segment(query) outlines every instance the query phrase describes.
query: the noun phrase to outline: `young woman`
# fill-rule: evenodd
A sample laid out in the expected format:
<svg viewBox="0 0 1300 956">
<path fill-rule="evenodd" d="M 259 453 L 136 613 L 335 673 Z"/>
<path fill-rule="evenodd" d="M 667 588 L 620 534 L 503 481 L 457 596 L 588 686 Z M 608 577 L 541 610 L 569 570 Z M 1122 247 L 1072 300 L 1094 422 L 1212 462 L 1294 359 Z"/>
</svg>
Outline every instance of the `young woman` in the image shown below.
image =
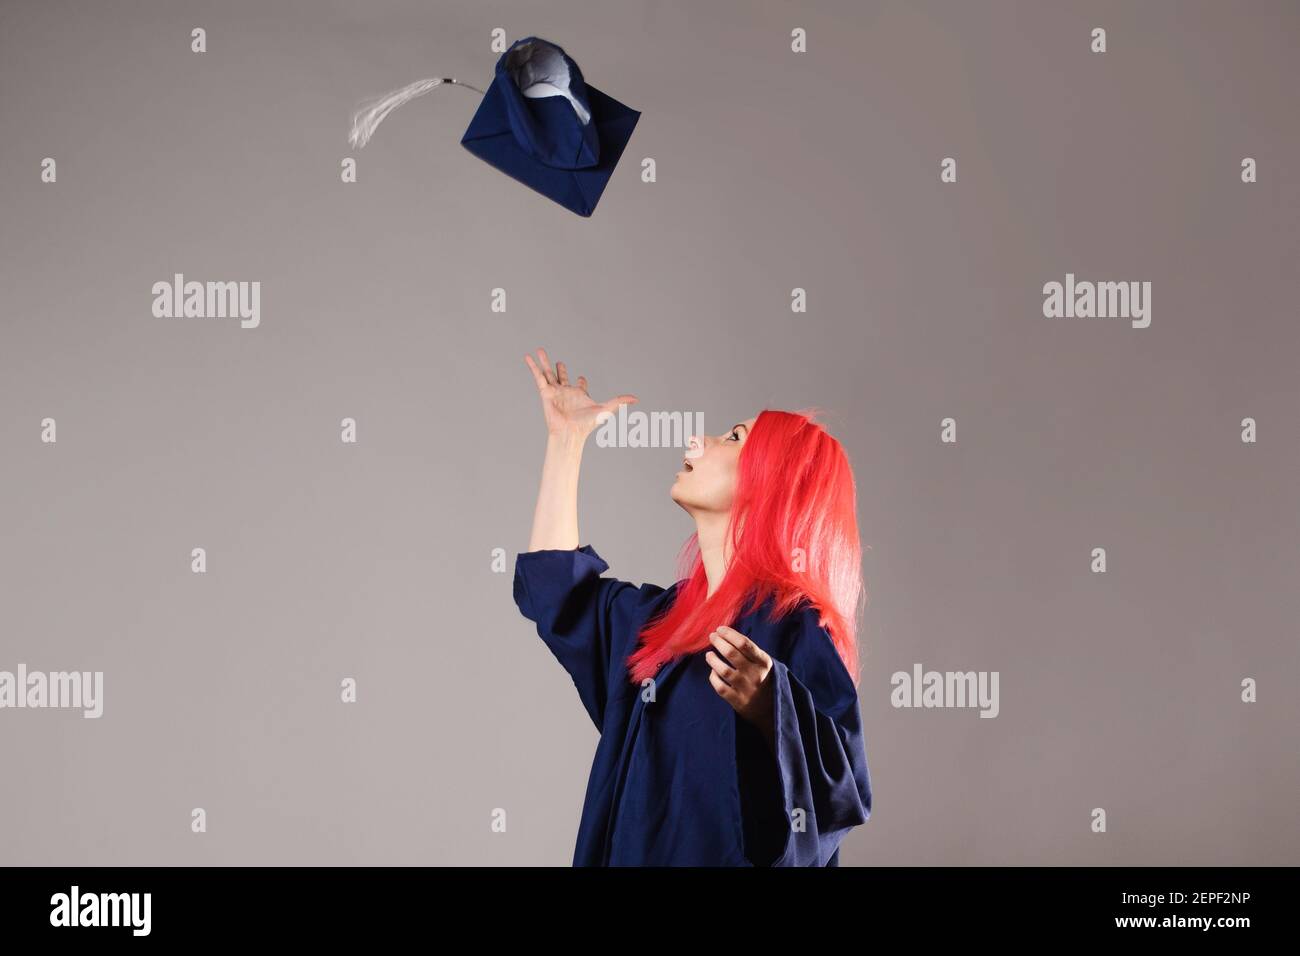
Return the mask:
<svg viewBox="0 0 1300 956">
<path fill-rule="evenodd" d="M 719 436 L 693 438 L 670 495 L 695 521 L 696 531 L 682 552 L 684 578 L 666 589 L 602 576 L 609 567 L 590 546 L 580 547 L 576 496 L 584 441 L 604 417 L 637 398 L 626 394 L 598 404 L 588 394 L 585 376 L 572 383 L 563 362 L 552 366 L 543 349 L 525 359 L 539 390 L 549 436 L 529 549 L 516 558 L 514 600 L 569 675 L 600 734 L 578 833 L 573 865 L 839 866 L 839 844 L 849 829 L 868 820 L 871 792 L 857 692 L 856 623 L 862 588 L 853 475 L 842 446 L 807 415 L 766 410 Z"/>
</svg>

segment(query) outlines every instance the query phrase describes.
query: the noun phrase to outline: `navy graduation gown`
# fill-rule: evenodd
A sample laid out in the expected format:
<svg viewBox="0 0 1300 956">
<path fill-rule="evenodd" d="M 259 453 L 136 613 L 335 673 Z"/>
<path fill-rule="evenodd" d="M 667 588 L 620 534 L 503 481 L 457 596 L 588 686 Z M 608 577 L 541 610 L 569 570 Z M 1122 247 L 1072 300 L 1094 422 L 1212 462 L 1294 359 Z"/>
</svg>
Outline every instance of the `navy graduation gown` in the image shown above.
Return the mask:
<svg viewBox="0 0 1300 956">
<path fill-rule="evenodd" d="M 772 655 L 777 753 L 770 751 L 759 730 L 738 715 L 713 689 L 703 651 L 664 664 L 655 676 L 653 701 L 629 680 L 626 664 L 645 622 L 672 602 L 678 586 L 636 585 L 602 575 L 609 567 L 589 545 L 576 550 L 541 550 L 517 555 L 514 584 L 514 600 L 572 679 L 582 703 L 600 733 L 585 797 L 573 861 L 574 866 L 839 866 L 839 844 L 849 829 L 868 820 L 871 791 L 856 687 L 814 609 L 805 605 L 776 621 L 767 620 L 771 602 L 729 624 Z"/>
</svg>

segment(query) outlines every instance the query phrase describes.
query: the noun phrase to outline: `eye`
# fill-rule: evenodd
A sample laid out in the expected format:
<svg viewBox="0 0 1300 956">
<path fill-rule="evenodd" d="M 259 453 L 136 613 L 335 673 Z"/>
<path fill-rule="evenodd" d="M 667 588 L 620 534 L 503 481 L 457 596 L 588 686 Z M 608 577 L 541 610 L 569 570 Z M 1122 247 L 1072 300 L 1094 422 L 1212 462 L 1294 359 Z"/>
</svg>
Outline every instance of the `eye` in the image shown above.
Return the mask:
<svg viewBox="0 0 1300 956">
<path fill-rule="evenodd" d="M 730 435 L 730 440 L 739 441 L 738 429 L 733 429 Z"/>
</svg>

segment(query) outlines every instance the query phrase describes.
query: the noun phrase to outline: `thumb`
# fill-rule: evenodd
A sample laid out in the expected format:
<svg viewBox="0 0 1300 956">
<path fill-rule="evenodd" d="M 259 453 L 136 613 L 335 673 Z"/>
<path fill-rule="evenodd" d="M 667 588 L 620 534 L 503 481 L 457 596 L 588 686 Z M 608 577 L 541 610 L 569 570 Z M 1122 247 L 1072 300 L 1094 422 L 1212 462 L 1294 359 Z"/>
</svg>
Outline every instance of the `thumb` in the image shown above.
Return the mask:
<svg viewBox="0 0 1300 956">
<path fill-rule="evenodd" d="M 635 395 L 623 394 L 601 403 L 600 410 L 596 417 L 597 424 L 603 424 L 607 419 L 615 414 L 621 405 L 634 403 L 638 401 Z"/>
<path fill-rule="evenodd" d="M 629 394 L 622 394 L 601 404 L 602 408 L 611 412 L 616 411 L 619 405 L 636 403 L 638 400 L 636 396 Z"/>
</svg>

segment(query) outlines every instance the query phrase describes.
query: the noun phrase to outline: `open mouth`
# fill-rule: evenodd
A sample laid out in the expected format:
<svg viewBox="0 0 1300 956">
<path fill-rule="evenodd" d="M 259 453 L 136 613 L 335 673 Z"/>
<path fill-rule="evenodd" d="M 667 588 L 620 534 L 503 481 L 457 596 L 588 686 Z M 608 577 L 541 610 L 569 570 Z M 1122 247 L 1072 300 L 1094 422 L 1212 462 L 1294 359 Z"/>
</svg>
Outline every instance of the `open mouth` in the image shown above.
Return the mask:
<svg viewBox="0 0 1300 956">
<path fill-rule="evenodd" d="M 688 457 L 683 459 L 684 470 L 687 472 L 693 471 L 693 467 Z"/>
</svg>

